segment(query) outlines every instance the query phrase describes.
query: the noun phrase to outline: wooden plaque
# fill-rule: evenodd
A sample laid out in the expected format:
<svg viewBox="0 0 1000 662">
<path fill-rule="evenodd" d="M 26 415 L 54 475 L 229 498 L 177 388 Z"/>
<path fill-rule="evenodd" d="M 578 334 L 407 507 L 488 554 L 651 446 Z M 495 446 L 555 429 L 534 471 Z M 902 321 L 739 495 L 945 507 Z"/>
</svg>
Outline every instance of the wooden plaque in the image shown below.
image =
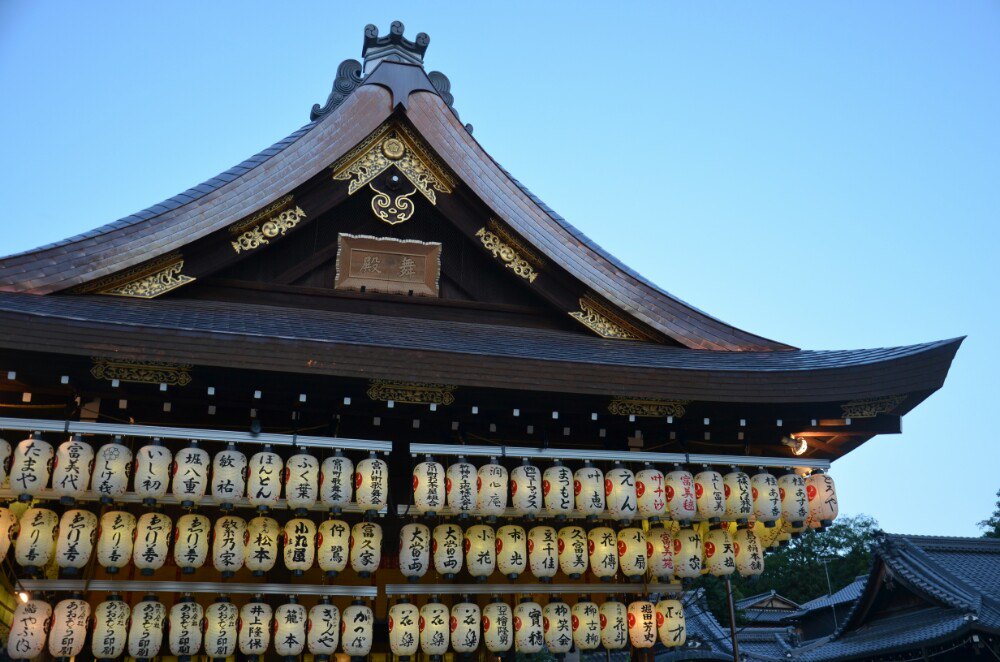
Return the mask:
<svg viewBox="0 0 1000 662">
<path fill-rule="evenodd" d="M 396 294 L 412 294 L 422 296 L 439 296 L 439 284 L 441 244 L 411 240 L 392 239 L 341 233 L 338 237 L 338 247 L 335 284 L 335 289 L 369 291 Z"/>
</svg>

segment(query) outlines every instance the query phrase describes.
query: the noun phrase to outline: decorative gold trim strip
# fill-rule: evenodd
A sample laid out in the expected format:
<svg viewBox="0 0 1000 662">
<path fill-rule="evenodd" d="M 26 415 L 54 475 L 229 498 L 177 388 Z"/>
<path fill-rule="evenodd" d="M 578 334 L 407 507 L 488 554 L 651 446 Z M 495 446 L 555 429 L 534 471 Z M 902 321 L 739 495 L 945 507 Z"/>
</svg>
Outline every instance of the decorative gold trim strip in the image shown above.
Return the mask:
<svg viewBox="0 0 1000 662">
<path fill-rule="evenodd" d="M 580 311 L 570 312 L 569 315 L 603 338 L 622 340 L 641 340 L 648 339 L 646 335 L 642 333 L 623 319 L 591 297 L 586 296 L 579 299 Z"/>
<path fill-rule="evenodd" d="M 149 361 L 139 361 L 121 358 L 113 358 L 92 357 L 93 365 L 90 373 L 95 379 L 116 380 L 124 382 L 156 384 L 165 384 L 173 386 L 185 386 L 190 383 L 192 379 L 189 372 L 193 366 L 189 364 Z"/>
<path fill-rule="evenodd" d="M 507 244 L 513 249 L 527 262 L 537 269 L 540 269 L 544 263 L 542 259 L 532 249 L 504 224 L 491 217 L 486 224 L 487 230 L 498 236 L 502 242 Z"/>
<path fill-rule="evenodd" d="M 905 395 L 898 395 L 860 399 L 845 403 L 841 406 L 842 410 L 842 418 L 871 418 L 881 414 L 890 413 L 900 405 L 908 397 Z"/>
<path fill-rule="evenodd" d="M 263 219 L 271 217 L 289 206 L 293 203 L 294 196 L 290 194 L 283 197 L 247 218 L 237 222 L 229 227 L 229 232 L 234 236 L 238 235 Z"/>
<path fill-rule="evenodd" d="M 458 387 L 443 384 L 374 379 L 369 382 L 367 394 L 370 399 L 378 401 L 391 401 L 410 404 L 428 404 L 449 405 L 454 402 L 454 392 Z"/>
<path fill-rule="evenodd" d="M 680 418 L 686 413 L 686 406 L 691 402 L 686 400 L 664 400 L 615 397 L 609 405 L 608 410 L 611 414 L 626 416 L 653 417 L 663 418 L 669 416 Z"/>
<path fill-rule="evenodd" d="M 506 267 L 512 269 L 515 274 L 533 284 L 538 275 L 536 269 L 519 253 L 510 245 L 504 242 L 499 235 L 484 227 L 476 232 L 476 236 L 480 238 L 482 245 L 496 258 L 504 262 Z"/>
<path fill-rule="evenodd" d="M 258 220 L 259 225 L 245 231 L 230 242 L 236 254 L 246 251 L 254 250 L 262 245 L 269 244 L 269 240 L 279 235 L 285 235 L 287 231 L 296 226 L 302 219 L 306 218 L 306 214 L 299 206 L 284 210 L 264 221 Z"/>
<path fill-rule="evenodd" d="M 117 284 L 98 290 L 98 294 L 136 298 L 152 299 L 195 280 L 195 278 L 181 273 L 184 265 L 183 259 L 177 259 L 170 263 L 153 271 L 132 279 L 123 281 L 119 280 Z"/>
</svg>

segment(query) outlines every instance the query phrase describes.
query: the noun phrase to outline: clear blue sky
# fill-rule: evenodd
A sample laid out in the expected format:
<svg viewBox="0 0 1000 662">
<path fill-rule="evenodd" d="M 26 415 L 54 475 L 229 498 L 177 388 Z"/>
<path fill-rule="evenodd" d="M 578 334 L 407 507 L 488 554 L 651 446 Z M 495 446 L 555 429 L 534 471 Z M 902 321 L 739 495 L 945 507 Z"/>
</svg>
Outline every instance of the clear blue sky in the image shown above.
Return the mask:
<svg viewBox="0 0 1000 662">
<path fill-rule="evenodd" d="M 432 36 L 426 66 L 448 74 L 462 119 L 475 125 L 475 136 L 501 163 L 586 234 L 672 293 L 737 326 L 808 349 L 857 348 L 913 343 L 968 334 L 945 388 L 904 419 L 904 434 L 875 439 L 834 465 L 844 513 L 869 513 L 892 532 L 977 535 L 975 523 L 990 514 L 1000 482 L 1000 433 L 992 424 L 998 405 L 1000 298 L 1000 2 L 677 3 L 547 3 L 63 2 L 7 0 L 0 3 L 0 130 L 4 147 L 0 254 L 27 249 L 115 220 L 207 179 L 304 125 L 313 102 L 324 103 L 340 60 L 360 57 L 363 25 L 372 21 L 384 32 L 393 18 Z"/>
</svg>

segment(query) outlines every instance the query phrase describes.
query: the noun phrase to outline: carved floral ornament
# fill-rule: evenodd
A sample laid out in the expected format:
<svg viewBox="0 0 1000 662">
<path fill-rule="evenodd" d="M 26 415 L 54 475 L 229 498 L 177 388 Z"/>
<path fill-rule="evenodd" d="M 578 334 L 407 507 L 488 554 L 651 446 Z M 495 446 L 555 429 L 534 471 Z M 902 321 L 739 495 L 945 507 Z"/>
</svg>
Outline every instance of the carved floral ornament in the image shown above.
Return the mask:
<svg viewBox="0 0 1000 662">
<path fill-rule="evenodd" d="M 686 406 L 691 402 L 686 400 L 664 400 L 615 397 L 609 405 L 608 410 L 611 414 L 626 416 L 651 417 L 663 418 L 669 416 L 676 418 L 683 417 L 686 412 Z"/>
<path fill-rule="evenodd" d="M 373 379 L 369 383 L 367 394 L 370 399 L 378 401 L 390 401 L 411 404 L 426 404 L 449 405 L 454 402 L 454 393 L 456 386 L 442 384 Z"/>
<path fill-rule="evenodd" d="M 487 226 L 475 232 L 485 249 L 502 262 L 518 276 L 533 284 L 537 276 L 541 261 L 525 248 L 511 235 L 495 222 L 491 221 Z"/>
<path fill-rule="evenodd" d="M 845 403 L 841 406 L 842 410 L 842 417 L 855 419 L 862 418 L 871 418 L 881 414 L 886 414 L 891 412 L 901 405 L 907 396 L 905 395 L 897 395 L 872 398 L 860 399 Z"/>
<path fill-rule="evenodd" d="M 305 212 L 299 207 L 294 205 L 293 196 L 288 195 L 243 221 L 237 223 L 230 227 L 230 233 L 234 235 L 234 240 L 230 242 L 233 249 L 236 253 L 252 250 L 269 243 L 269 240 L 280 235 L 284 235 L 306 217 Z"/>
<path fill-rule="evenodd" d="M 649 338 L 611 310 L 592 297 L 586 296 L 579 300 L 580 310 L 568 314 L 602 338 L 620 340 L 645 340 Z"/>
<path fill-rule="evenodd" d="M 123 382 L 154 384 L 166 384 L 172 386 L 185 386 L 191 382 L 191 365 L 165 362 L 147 361 L 139 361 L 121 358 L 112 358 L 92 357 L 94 365 L 91 369 L 91 375 L 97 379 L 104 379 L 110 381 L 117 380 Z"/>
<path fill-rule="evenodd" d="M 172 253 L 147 263 L 89 283 L 74 291 L 82 293 L 89 293 L 93 292 L 104 295 L 151 299 L 194 281 L 194 277 L 183 274 L 184 259 L 180 254 Z"/>
</svg>

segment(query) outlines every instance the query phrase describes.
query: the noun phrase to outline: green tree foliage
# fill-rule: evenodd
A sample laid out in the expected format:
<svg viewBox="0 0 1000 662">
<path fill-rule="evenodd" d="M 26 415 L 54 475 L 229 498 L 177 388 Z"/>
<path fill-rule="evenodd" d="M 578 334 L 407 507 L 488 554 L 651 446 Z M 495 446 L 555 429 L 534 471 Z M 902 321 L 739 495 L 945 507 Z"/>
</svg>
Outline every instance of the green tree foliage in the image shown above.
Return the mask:
<svg viewBox="0 0 1000 662">
<path fill-rule="evenodd" d="M 997 493 L 998 500 L 995 505 L 994 511 L 991 517 L 978 523 L 978 527 L 985 530 L 982 537 L 989 538 L 1000 538 L 1000 489 Z"/>
</svg>

